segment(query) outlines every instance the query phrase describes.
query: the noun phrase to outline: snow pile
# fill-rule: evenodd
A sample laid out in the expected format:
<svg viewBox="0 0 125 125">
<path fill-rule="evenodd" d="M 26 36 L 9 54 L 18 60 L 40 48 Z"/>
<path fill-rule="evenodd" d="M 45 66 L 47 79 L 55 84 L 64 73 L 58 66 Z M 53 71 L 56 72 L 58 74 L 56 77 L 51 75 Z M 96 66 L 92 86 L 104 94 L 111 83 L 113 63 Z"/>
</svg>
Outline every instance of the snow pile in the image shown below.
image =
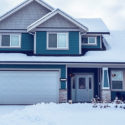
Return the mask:
<svg viewBox="0 0 125 125">
<path fill-rule="evenodd" d="M 89 125 L 100 125 L 98 124 L 105 125 L 116 125 L 121 124 L 119 125 L 124 125 L 124 122 L 125 110 L 121 109 L 109 108 L 106 109 L 92 108 L 92 104 L 71 104 L 73 105 L 67 104 L 56 104 L 50 103 L 52 104 L 40 104 L 32 106 L 27 106 L 25 109 L 17 111 L 14 112 L 6 115 L 0 116 L 0 125 L 84 125 L 82 124 Z"/>
</svg>

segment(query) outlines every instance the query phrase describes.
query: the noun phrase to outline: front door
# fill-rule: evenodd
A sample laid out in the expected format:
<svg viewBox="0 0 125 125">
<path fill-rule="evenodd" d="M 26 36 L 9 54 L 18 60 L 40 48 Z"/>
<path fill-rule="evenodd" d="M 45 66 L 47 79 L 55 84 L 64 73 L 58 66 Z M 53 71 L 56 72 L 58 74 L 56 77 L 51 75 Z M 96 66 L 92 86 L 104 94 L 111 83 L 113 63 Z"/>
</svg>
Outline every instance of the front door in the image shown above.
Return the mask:
<svg viewBox="0 0 125 125">
<path fill-rule="evenodd" d="M 94 89 L 93 80 L 93 75 L 86 75 L 82 74 L 84 75 L 75 75 L 73 82 L 72 93 L 73 101 L 76 102 L 91 102 L 91 101 L 93 97 L 93 87 Z"/>
</svg>

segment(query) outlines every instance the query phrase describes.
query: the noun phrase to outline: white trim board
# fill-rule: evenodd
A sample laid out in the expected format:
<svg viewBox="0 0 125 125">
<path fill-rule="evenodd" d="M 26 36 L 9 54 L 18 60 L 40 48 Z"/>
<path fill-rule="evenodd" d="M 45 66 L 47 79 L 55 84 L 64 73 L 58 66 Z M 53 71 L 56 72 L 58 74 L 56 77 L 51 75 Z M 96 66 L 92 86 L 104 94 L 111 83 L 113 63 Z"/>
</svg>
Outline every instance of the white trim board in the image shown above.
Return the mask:
<svg viewBox="0 0 125 125">
<path fill-rule="evenodd" d="M 36 33 L 35 31 L 34 38 L 34 54 L 36 54 Z"/>
<path fill-rule="evenodd" d="M 38 20 L 27 27 L 27 31 L 29 32 L 36 28 L 37 27 L 51 18 L 57 14 L 59 14 L 73 23 L 81 29 L 85 31 L 86 33 L 88 30 L 88 28 L 83 25 L 73 18 L 64 12 L 59 9 L 56 9 L 51 12 L 47 14 Z"/>
<path fill-rule="evenodd" d="M 80 31 L 79 34 L 79 54 L 82 54 L 82 39 Z"/>
<path fill-rule="evenodd" d="M 0 17 L 0 21 L 1 21 L 13 14 L 27 5 L 34 1 L 36 1 L 38 3 L 51 11 L 55 9 L 42 0 L 27 0 L 18 5 L 14 8 Z"/>
</svg>

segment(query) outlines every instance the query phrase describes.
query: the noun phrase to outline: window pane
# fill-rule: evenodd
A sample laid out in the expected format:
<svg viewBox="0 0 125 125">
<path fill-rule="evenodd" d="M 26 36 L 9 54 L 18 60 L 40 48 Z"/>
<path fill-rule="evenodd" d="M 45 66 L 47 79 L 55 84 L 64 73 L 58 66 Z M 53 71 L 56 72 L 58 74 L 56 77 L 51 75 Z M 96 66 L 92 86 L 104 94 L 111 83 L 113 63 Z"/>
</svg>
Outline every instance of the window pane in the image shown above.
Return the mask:
<svg viewBox="0 0 125 125">
<path fill-rule="evenodd" d="M 89 89 L 92 89 L 92 80 L 93 79 L 89 78 Z"/>
<path fill-rule="evenodd" d="M 58 48 L 67 48 L 67 34 L 65 33 L 58 33 L 57 37 L 58 41 Z"/>
<path fill-rule="evenodd" d="M 84 44 L 88 44 L 88 40 L 87 37 L 82 37 L 82 43 Z"/>
<path fill-rule="evenodd" d="M 76 88 L 75 83 L 75 78 L 73 78 L 73 89 L 75 89 Z"/>
<path fill-rule="evenodd" d="M 11 46 L 19 46 L 19 35 L 11 35 Z"/>
<path fill-rule="evenodd" d="M 2 35 L 1 47 L 2 46 L 10 46 L 10 35 Z"/>
<path fill-rule="evenodd" d="M 112 89 L 123 89 L 123 82 L 121 81 L 112 81 Z"/>
<path fill-rule="evenodd" d="M 95 37 L 88 37 L 88 42 L 92 44 L 96 43 L 96 41 Z"/>
<path fill-rule="evenodd" d="M 79 89 L 86 89 L 86 87 L 85 78 L 79 78 Z"/>
<path fill-rule="evenodd" d="M 112 71 L 112 80 L 115 81 L 123 81 L 123 72 L 121 71 Z"/>
<path fill-rule="evenodd" d="M 48 40 L 49 43 L 48 44 L 49 48 L 57 48 L 57 34 L 49 34 L 49 42 Z"/>
</svg>

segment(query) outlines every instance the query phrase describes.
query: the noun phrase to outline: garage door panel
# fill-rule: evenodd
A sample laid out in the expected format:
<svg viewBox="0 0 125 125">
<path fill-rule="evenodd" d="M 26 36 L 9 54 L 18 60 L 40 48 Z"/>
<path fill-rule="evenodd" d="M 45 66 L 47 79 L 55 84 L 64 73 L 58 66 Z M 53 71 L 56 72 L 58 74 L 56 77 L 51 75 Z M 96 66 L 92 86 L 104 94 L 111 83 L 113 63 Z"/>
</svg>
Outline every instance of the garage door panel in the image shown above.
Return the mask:
<svg viewBox="0 0 125 125">
<path fill-rule="evenodd" d="M 0 104 L 32 104 L 42 102 L 58 102 L 59 98 L 59 72 L 57 71 L 0 71 Z"/>
</svg>

